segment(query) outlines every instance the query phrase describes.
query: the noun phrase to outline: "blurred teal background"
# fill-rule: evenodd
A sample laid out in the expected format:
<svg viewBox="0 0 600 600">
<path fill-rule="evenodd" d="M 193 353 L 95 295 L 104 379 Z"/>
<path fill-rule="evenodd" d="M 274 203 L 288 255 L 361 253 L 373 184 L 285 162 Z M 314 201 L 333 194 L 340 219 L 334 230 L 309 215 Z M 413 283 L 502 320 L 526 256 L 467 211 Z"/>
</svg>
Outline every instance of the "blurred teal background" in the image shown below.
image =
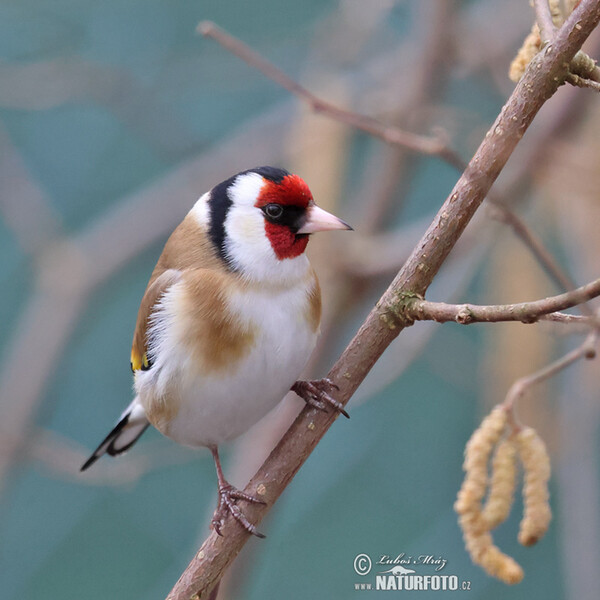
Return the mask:
<svg viewBox="0 0 600 600">
<path fill-rule="evenodd" d="M 315 240 L 310 249 L 325 292 L 324 342 L 311 366 L 314 375 L 323 376 L 353 334 L 459 176 L 441 161 L 400 151 L 307 112 L 284 91 L 216 44 L 194 33 L 199 20 L 210 19 L 237 36 L 325 98 L 425 135 L 440 125 L 464 157 L 469 157 L 512 88 L 505 73 L 532 21 L 527 1 L 392 1 L 328 0 L 233 2 L 198 0 L 0 1 L 0 335 L 2 358 L 0 377 L 0 596 L 4 599 L 164 599 L 204 537 L 216 499 L 216 479 L 210 454 L 177 447 L 152 430 L 123 459 L 104 459 L 88 473 L 78 474 L 80 464 L 106 433 L 131 398 L 130 343 L 139 301 L 166 237 L 202 193 L 238 170 L 273 162 L 304 176 L 318 201 L 355 225 L 356 237 Z M 513 589 L 486 576 L 467 556 L 452 506 L 461 482 L 463 445 L 493 403 L 500 401 L 514 379 L 545 364 L 574 342 L 549 330 L 514 325 L 465 328 L 417 324 L 392 346 L 350 406 L 351 421 L 337 421 L 261 527 L 268 539 L 249 541 L 222 590 L 222 599 L 372 597 L 353 588 L 364 580 L 352 570 L 355 555 L 431 554 L 449 561 L 443 572 L 471 582 L 470 598 L 592 598 L 597 545 L 598 415 L 596 380 L 583 365 L 538 393 L 523 410 L 523 418 L 542 432 L 559 473 L 552 480 L 554 519 L 545 540 L 527 550 L 516 544 L 521 502 L 495 536 L 498 545 L 522 565 L 527 576 Z M 431 299 L 479 302 L 519 301 L 557 292 L 516 240 L 486 213 L 477 219 L 432 288 Z M 556 160 L 551 151 L 538 161 L 539 144 L 564 151 L 569 138 L 552 129 L 553 107 L 570 107 L 566 89 L 540 116 L 522 155 L 512 161 L 498 188 L 556 249 L 581 283 L 594 277 L 589 222 L 565 218 L 540 165 Z M 302 403 L 289 397 L 276 414 L 238 443 L 223 449 L 226 474 L 243 486 Z M 579 122 L 593 121 L 592 108 L 578 104 Z M 436 598 L 442 592 L 421 592 L 420 598 Z M 586 203 L 585 189 L 573 197 Z"/>
</svg>

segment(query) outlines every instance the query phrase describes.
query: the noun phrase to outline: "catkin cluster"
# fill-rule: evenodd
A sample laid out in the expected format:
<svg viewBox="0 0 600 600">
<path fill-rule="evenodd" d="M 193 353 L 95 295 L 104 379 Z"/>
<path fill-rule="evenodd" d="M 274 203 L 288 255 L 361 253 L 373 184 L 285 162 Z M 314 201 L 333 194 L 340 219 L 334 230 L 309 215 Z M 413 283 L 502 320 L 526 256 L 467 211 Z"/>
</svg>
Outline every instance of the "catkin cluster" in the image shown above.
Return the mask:
<svg viewBox="0 0 600 600">
<path fill-rule="evenodd" d="M 526 68 L 534 57 L 539 51 L 541 47 L 540 29 L 535 22 L 530 33 L 525 39 L 515 58 L 512 62 L 509 69 L 509 78 L 515 83 L 519 81 L 523 75 Z M 560 0 L 550 0 L 549 5 L 554 25 L 558 27 L 564 22 L 564 16 L 560 4 Z M 578 3 L 578 0 L 568 0 L 565 4 L 565 14 L 570 14 Z"/>
<path fill-rule="evenodd" d="M 519 564 L 494 545 L 491 531 L 508 517 L 513 500 L 517 476 L 517 454 L 520 459 L 524 472 L 524 514 L 518 538 L 523 545 L 533 545 L 547 530 L 551 516 L 548 500 L 548 482 L 550 474 L 550 462 L 545 446 L 533 428 L 525 428 L 516 433 L 507 433 L 507 412 L 502 406 L 497 406 L 483 421 L 467 443 L 463 468 L 466 474 L 455 504 L 466 547 L 473 561 L 491 575 L 509 584 L 520 583 L 524 574 Z M 488 475 L 488 464 L 493 451 L 491 475 Z"/>
</svg>

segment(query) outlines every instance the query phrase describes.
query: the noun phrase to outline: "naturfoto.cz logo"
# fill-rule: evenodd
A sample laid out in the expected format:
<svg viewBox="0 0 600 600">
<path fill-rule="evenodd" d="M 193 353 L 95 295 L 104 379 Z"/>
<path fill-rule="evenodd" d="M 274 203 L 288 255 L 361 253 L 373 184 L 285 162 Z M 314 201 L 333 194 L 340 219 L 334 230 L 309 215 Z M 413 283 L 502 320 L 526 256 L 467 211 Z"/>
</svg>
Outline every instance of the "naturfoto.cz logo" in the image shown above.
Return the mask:
<svg viewBox="0 0 600 600">
<path fill-rule="evenodd" d="M 380 555 L 378 559 L 374 564 L 377 570 L 373 573 L 373 561 L 369 555 L 362 553 L 355 557 L 353 566 L 356 574 L 365 577 L 371 574 L 370 580 L 354 583 L 355 590 L 370 590 L 441 591 L 471 590 L 471 582 L 461 580 L 457 575 L 440 573 L 446 566 L 448 561 L 441 556 L 437 557 L 430 554 L 422 554 L 415 557 L 401 553 L 393 557 L 389 555 Z M 420 571 L 430 571 L 428 572 L 419 572 L 411 567 L 418 567 Z M 375 578 L 374 583 L 372 578 L 373 574 Z"/>
</svg>

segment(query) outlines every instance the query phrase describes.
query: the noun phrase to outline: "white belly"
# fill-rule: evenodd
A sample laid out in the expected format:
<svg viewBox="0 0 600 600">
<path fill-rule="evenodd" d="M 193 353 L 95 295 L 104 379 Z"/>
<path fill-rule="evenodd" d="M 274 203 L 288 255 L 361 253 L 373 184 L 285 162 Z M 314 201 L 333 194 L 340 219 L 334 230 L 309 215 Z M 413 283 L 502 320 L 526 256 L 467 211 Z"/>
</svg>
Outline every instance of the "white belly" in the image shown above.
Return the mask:
<svg viewBox="0 0 600 600">
<path fill-rule="evenodd" d="M 231 297 L 229 303 L 232 313 L 248 321 L 256 331 L 252 347 L 230 370 L 214 373 L 207 372 L 199 373 L 190 364 L 187 356 L 182 356 L 182 341 L 177 339 L 176 328 L 168 326 L 168 321 L 159 325 L 162 329 L 161 353 L 151 370 L 136 373 L 136 391 L 151 421 L 163 434 L 180 443 L 192 446 L 206 446 L 215 445 L 238 436 L 267 414 L 285 395 L 301 373 L 316 343 L 317 332 L 313 331 L 306 318 L 307 290 L 302 286 L 276 294 L 257 291 Z M 157 403 L 163 403 L 166 418 L 152 419 Z"/>
</svg>

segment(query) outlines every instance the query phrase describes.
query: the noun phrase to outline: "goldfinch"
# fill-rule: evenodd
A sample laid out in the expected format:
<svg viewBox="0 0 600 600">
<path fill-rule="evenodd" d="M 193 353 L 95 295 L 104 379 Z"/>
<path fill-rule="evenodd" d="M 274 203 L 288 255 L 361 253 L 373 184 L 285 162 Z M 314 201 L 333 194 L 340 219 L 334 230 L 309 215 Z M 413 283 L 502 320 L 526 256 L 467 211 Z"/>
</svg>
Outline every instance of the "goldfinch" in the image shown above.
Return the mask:
<svg viewBox="0 0 600 600">
<path fill-rule="evenodd" d="M 175 442 L 194 447 L 209 447 L 215 460 L 220 497 L 212 524 L 218 534 L 227 511 L 248 531 L 262 537 L 234 501 L 261 502 L 229 485 L 223 474 L 217 446 L 240 435 L 270 411 L 292 389 L 312 405 L 323 409 L 328 403 L 345 414 L 341 405 L 329 395 L 333 384 L 326 379 L 312 382 L 296 381 L 316 345 L 321 319 L 321 297 L 318 279 L 305 254 L 309 235 L 319 231 L 352 229 L 346 223 L 315 205 L 307 184 L 299 177 L 279 168 L 265 166 L 246 170 L 222 182 L 200 198 L 168 240 L 152 274 L 140 306 L 132 344 L 131 361 L 136 396 L 112 430 L 80 470 L 88 469 L 102 454 L 119 455 L 131 447 L 150 424 Z"/>
</svg>

